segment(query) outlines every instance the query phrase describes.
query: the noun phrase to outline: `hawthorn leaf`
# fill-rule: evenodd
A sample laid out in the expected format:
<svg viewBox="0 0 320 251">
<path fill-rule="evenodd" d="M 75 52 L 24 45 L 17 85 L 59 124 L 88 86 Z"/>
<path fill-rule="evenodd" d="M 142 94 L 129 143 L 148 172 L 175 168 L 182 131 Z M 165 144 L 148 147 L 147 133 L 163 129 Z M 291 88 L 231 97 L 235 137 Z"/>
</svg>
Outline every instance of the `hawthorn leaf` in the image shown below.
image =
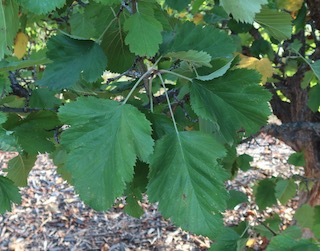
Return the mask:
<svg viewBox="0 0 320 251">
<path fill-rule="evenodd" d="M 303 152 L 294 152 L 296 153 L 292 153 L 289 157 L 287 161 L 288 163 L 289 164 L 301 167 L 305 166 L 305 160 Z"/>
<path fill-rule="evenodd" d="M 37 14 L 45 14 L 50 12 L 56 9 L 57 8 L 61 8 L 65 5 L 66 1 L 67 0 L 54 0 L 56 1 L 48 0 L 16 0 L 21 6 L 29 11 L 34 13 Z"/>
<path fill-rule="evenodd" d="M 14 38 L 16 37 L 17 32 L 19 28 L 19 5 L 13 0 L 6 0 L 8 1 L 3 1 L 0 5 L 0 29 L 1 33 L 0 46 L 0 60 L 2 60 L 3 59 L 8 47 L 12 46 L 14 42 Z"/>
<path fill-rule="evenodd" d="M 260 210 L 264 210 L 266 207 L 271 206 L 276 204 L 277 202 L 275 195 L 275 188 L 276 184 L 275 184 L 274 180 L 270 179 L 265 179 L 258 182 L 258 186 L 256 191 L 255 194 L 256 202 L 259 207 Z"/>
<path fill-rule="evenodd" d="M 208 52 L 212 58 L 212 59 L 224 57 L 232 57 L 232 54 L 236 51 L 236 47 L 234 42 L 227 33 L 215 28 L 211 26 L 197 26 L 190 22 L 186 22 L 179 26 L 173 31 L 163 33 L 163 43 L 161 46 L 161 52 L 164 54 L 171 52 L 187 51 L 191 50 Z"/>
<path fill-rule="evenodd" d="M 211 57 L 207 52 L 201 51 L 190 50 L 188 51 L 184 51 L 167 53 L 167 54 L 164 56 L 169 57 L 176 59 L 180 59 L 180 60 L 188 62 L 190 64 L 198 66 L 204 66 L 211 67 L 210 60 L 211 62 Z"/>
<path fill-rule="evenodd" d="M 260 12 L 261 6 L 268 3 L 268 0 L 231 0 L 233 1 L 227 0 L 221 0 L 220 3 L 224 9 L 228 14 L 232 14 L 232 15 L 235 20 L 243 22 L 252 24 L 254 20 L 256 13 Z"/>
<path fill-rule="evenodd" d="M 30 107 L 39 108 L 44 108 L 42 109 L 49 108 L 53 108 L 61 104 L 61 102 L 59 99 L 55 97 L 56 92 L 52 91 L 47 88 L 40 88 L 32 91 L 32 94 L 30 98 L 29 103 Z"/>
<path fill-rule="evenodd" d="M 219 233 L 217 237 L 209 250 L 210 251 L 219 251 L 224 250 L 233 251 L 237 251 L 238 249 L 238 241 L 239 241 L 241 237 L 237 232 L 230 228 L 224 227 Z"/>
<path fill-rule="evenodd" d="M 243 69 L 235 69 L 226 73 L 223 77 L 217 78 L 210 81 L 201 81 L 195 78 L 190 86 L 191 104 L 195 112 L 201 117 L 215 123 L 227 142 L 233 142 L 236 132 L 240 129 L 244 129 L 248 135 L 252 134 L 259 130 L 262 125 L 265 124 L 270 113 L 268 102 L 271 96 L 269 92 L 263 89 L 259 84 L 260 80 L 260 76 L 256 71 Z"/>
<path fill-rule="evenodd" d="M 207 75 L 197 76 L 196 79 L 203 81 L 213 80 L 214 79 L 222 76 L 229 70 L 234 59 L 233 57 L 232 59 L 228 61 L 218 69 L 211 73 Z"/>
<path fill-rule="evenodd" d="M 72 38 L 64 34 L 60 34 L 51 38 L 47 44 L 48 48 L 47 57 L 54 62 L 46 66 L 42 79 L 36 83 L 41 86 L 47 86 L 52 89 L 59 89 L 68 88 L 74 85 L 82 78 L 86 81 L 93 82 L 100 78 L 107 65 L 107 59 L 102 49 L 98 44 L 91 40 L 80 40 Z"/>
<path fill-rule="evenodd" d="M 280 41 L 291 38 L 292 28 L 292 19 L 289 13 L 283 12 L 278 12 L 280 11 L 270 9 L 266 7 L 263 7 L 260 13 L 256 14 L 255 21 L 265 28 L 266 30 L 271 36 Z"/>
<path fill-rule="evenodd" d="M 224 182 L 228 176 L 227 172 L 218 164 L 216 160 L 223 157 L 226 153 L 223 145 L 217 142 L 211 135 L 193 131 L 183 131 L 185 132 L 173 133 L 165 136 L 156 142 L 155 152 L 151 159 L 149 176 L 148 193 L 149 198 L 151 202 L 159 201 L 159 209 L 164 217 L 171 218 L 174 223 L 197 234 L 199 234 L 213 237 L 222 225 L 222 218 L 220 212 L 225 210 L 228 197 L 228 194 L 224 186 Z"/>
<path fill-rule="evenodd" d="M 85 14 L 88 12 L 84 12 L 86 13 L 77 13 L 71 16 L 70 21 L 70 23 L 72 34 L 73 35 L 85 38 L 91 38 L 95 36 L 96 34 L 96 29 L 93 18 Z"/>
<path fill-rule="evenodd" d="M 18 142 L 25 151 L 30 154 L 35 154 L 53 151 L 55 147 L 53 142 L 49 139 L 52 139 L 54 135 L 53 129 L 60 124 L 55 112 L 47 111 L 39 111 L 41 112 L 32 113 L 9 129 L 14 132 Z"/>
<path fill-rule="evenodd" d="M 176 10 L 181 11 L 184 9 L 190 4 L 191 0 L 165 0 L 165 2 L 168 6 L 169 7 Z"/>
<path fill-rule="evenodd" d="M 277 183 L 275 188 L 276 192 L 276 196 L 282 205 L 284 205 L 291 199 L 296 195 L 297 187 L 293 179 L 287 179 L 285 180 L 279 180 Z"/>
<path fill-rule="evenodd" d="M 28 155 L 19 155 L 8 161 L 8 168 L 3 171 L 7 171 L 7 175 L 6 177 L 13 181 L 15 185 L 20 187 L 27 186 L 27 180 L 29 173 L 33 167 L 37 158 L 36 155 L 26 156 Z"/>
<path fill-rule="evenodd" d="M 106 210 L 113 204 L 115 199 L 123 194 L 126 184 L 132 180 L 135 162 L 137 157 L 144 162 L 148 162 L 149 157 L 153 151 L 153 141 L 151 137 L 151 128 L 150 123 L 138 109 L 128 104 L 122 105 L 118 102 L 106 99 L 99 99 L 92 97 L 80 97 L 74 102 L 67 104 L 59 109 L 59 117 L 63 123 L 70 125 L 70 129 L 62 133 L 61 143 L 68 153 L 65 166 L 72 176 L 74 185 L 83 201 L 96 210 Z"/>
<path fill-rule="evenodd" d="M 130 17 L 125 20 L 123 28 L 128 33 L 125 39 L 125 44 L 129 46 L 131 52 L 139 56 L 146 56 L 150 57 L 154 55 L 159 50 L 159 46 L 162 41 L 161 33 L 163 29 L 162 25 L 154 16 L 154 12 L 152 11 L 149 12 L 145 11 L 140 11 L 130 16 Z"/>
<path fill-rule="evenodd" d="M 21 203 L 21 196 L 19 192 L 19 190 L 10 179 L 6 178 L 7 177 L 0 176 L 0 214 L 2 214 L 6 212 L 7 211 L 11 211 L 11 203 Z"/>
</svg>

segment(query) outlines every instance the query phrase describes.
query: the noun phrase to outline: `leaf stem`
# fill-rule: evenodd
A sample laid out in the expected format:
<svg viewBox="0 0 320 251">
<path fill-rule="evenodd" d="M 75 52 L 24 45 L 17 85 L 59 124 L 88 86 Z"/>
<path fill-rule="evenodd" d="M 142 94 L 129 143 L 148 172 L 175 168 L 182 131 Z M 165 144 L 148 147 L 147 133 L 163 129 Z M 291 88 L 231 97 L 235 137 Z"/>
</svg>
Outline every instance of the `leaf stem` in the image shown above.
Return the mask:
<svg viewBox="0 0 320 251">
<path fill-rule="evenodd" d="M 179 130 L 178 132 L 177 124 L 175 120 L 173 112 L 170 101 L 166 88 L 166 87 L 161 74 L 159 73 L 157 74 L 160 79 L 162 85 L 164 89 L 166 98 L 168 105 L 171 117 L 172 117 L 173 122 L 175 130 L 178 136 L 179 134 Z"/>
<path fill-rule="evenodd" d="M 187 80 L 191 82 L 192 82 L 192 79 L 180 74 L 170 71 L 162 69 L 162 70 L 159 71 L 159 73 L 166 73 L 174 75 Z"/>
<path fill-rule="evenodd" d="M 113 22 L 117 20 L 117 17 L 114 17 L 116 18 L 112 19 L 105 29 L 96 41 L 99 45 L 101 44 L 104 34 L 105 34 L 113 23 Z"/>
</svg>

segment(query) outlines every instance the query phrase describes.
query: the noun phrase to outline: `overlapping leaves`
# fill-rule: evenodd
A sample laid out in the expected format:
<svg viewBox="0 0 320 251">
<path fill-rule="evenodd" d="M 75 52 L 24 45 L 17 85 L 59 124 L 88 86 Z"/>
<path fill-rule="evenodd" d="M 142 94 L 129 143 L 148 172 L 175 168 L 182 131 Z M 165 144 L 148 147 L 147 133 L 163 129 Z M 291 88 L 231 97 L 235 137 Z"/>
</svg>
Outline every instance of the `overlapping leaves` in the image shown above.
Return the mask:
<svg viewBox="0 0 320 251">
<path fill-rule="evenodd" d="M 59 113 L 60 120 L 72 127 L 63 133 L 61 141 L 64 147 L 68 152 L 65 168 L 71 173 L 76 190 L 79 192 L 81 198 L 92 207 L 98 210 L 105 210 L 109 208 L 117 197 L 122 195 L 125 187 L 126 183 L 131 181 L 133 177 L 133 169 L 137 157 L 141 160 L 146 162 L 153 151 L 153 141 L 151 137 L 151 129 L 150 124 L 143 114 L 134 107 L 130 105 L 122 105 L 115 101 L 98 99 L 93 97 L 80 98 L 76 101 L 60 108 Z"/>
<path fill-rule="evenodd" d="M 44 14 L 54 10 L 57 8 L 59 8 L 63 7 L 66 2 L 66 0 L 54 0 L 56 1 L 48 0 L 17 0 L 17 1 L 21 6 L 29 11 L 34 13 L 37 14 Z"/>
<path fill-rule="evenodd" d="M 225 209 L 228 196 L 223 183 L 227 177 L 226 172 L 218 165 L 216 160 L 224 156 L 225 152 L 223 145 L 219 144 L 212 136 L 197 132 L 179 132 L 178 134 L 174 133 L 164 136 L 161 140 L 157 141 L 154 154 L 151 161 L 150 179 L 148 189 L 149 197 L 151 201 L 159 201 L 159 208 L 161 212 L 165 217 L 170 217 L 177 224 L 195 233 L 212 236 L 216 234 L 218 230 L 222 225 L 222 218 L 220 212 Z"/>
</svg>

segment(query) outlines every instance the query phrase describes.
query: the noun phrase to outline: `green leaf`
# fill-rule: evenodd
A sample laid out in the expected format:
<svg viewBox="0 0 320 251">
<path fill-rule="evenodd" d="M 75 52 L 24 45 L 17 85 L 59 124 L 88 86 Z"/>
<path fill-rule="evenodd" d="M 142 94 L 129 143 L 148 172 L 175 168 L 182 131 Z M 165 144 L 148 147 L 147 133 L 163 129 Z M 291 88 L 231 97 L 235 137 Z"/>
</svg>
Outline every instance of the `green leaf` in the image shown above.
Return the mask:
<svg viewBox="0 0 320 251">
<path fill-rule="evenodd" d="M 54 10 L 57 8 L 60 8 L 64 6 L 66 2 L 66 0 L 54 0 L 56 1 L 48 0 L 16 0 L 22 7 L 27 9 L 27 10 L 36 14 L 45 14 Z"/>
<path fill-rule="evenodd" d="M 149 198 L 151 202 L 159 201 L 159 209 L 164 217 L 171 218 L 174 223 L 197 234 L 213 237 L 222 225 L 222 219 L 220 212 L 225 211 L 228 194 L 224 186 L 224 182 L 227 177 L 227 173 L 217 164 L 216 159 L 223 157 L 225 153 L 224 147 L 208 134 L 192 131 L 186 131 L 168 135 L 157 141 L 154 154 L 151 160 L 150 169 L 148 191 Z"/>
<path fill-rule="evenodd" d="M 144 8 L 142 9 L 146 11 L 141 10 L 127 18 L 124 23 L 124 30 L 128 32 L 124 42 L 129 46 L 131 52 L 139 56 L 147 56 L 149 57 L 154 56 L 159 49 L 159 46 L 162 41 L 161 33 L 163 29 L 162 25 L 154 16 L 154 12 L 152 9 Z"/>
<path fill-rule="evenodd" d="M 280 227 L 282 223 L 282 221 L 278 215 L 276 214 L 271 217 L 267 219 L 261 224 L 254 227 L 254 230 L 259 234 L 269 239 L 271 239 L 273 236 L 274 238 L 274 233 L 278 234 L 280 231 Z M 271 229 L 272 231 L 269 230 Z"/>
<path fill-rule="evenodd" d="M 0 29 L 1 33 L 0 38 L 0 60 L 2 60 L 3 59 L 8 47 L 10 47 L 13 45 L 15 37 L 19 28 L 19 7 L 17 3 L 13 0 L 7 0 L 2 2 L 0 5 Z"/>
<path fill-rule="evenodd" d="M 305 166 L 305 161 L 303 152 L 298 152 L 291 154 L 289 157 L 287 162 L 292 165 L 299 166 Z"/>
<path fill-rule="evenodd" d="M 30 107 L 38 108 L 42 108 L 44 109 L 49 108 L 53 108 L 60 105 L 61 103 L 61 101 L 57 98 L 55 96 L 56 94 L 57 93 L 46 88 L 40 88 L 32 91 L 32 94 L 30 98 L 29 103 Z"/>
<path fill-rule="evenodd" d="M 313 112 L 317 112 L 319 108 L 320 104 L 320 85 L 318 84 L 314 85 L 309 91 L 308 95 L 309 97 L 308 102 L 308 106 Z"/>
<path fill-rule="evenodd" d="M 95 36 L 96 34 L 96 30 L 93 17 L 86 15 L 87 12 L 83 13 L 77 13 L 71 16 L 70 21 L 70 23 L 72 34 L 73 35 L 85 38 L 91 38 Z"/>
<path fill-rule="evenodd" d="M 13 132 L 4 130 L 3 128 L 0 128 L 0 150 L 4 151 L 13 152 L 20 152 L 21 150 L 21 149 L 16 139 L 13 134 Z"/>
<path fill-rule="evenodd" d="M 36 159 L 36 155 L 31 156 L 23 155 L 18 155 L 9 161 L 8 166 L 9 167 L 3 171 L 9 172 L 8 173 L 6 177 L 13 181 L 16 186 L 21 186 L 19 187 L 27 186 L 27 180 L 29 173 L 33 167 L 35 163 Z"/>
<path fill-rule="evenodd" d="M 51 38 L 48 43 L 48 50 L 47 55 L 53 62 L 46 67 L 43 77 L 40 81 L 37 82 L 38 85 L 47 86 L 53 89 L 61 89 L 70 87 L 74 85 L 82 78 L 89 82 L 93 82 L 100 78 L 106 67 L 107 59 L 101 47 L 93 41 L 89 40 L 78 40 L 63 34 L 62 35 L 58 35 Z"/>
<path fill-rule="evenodd" d="M 277 202 L 277 200 L 275 196 L 275 188 L 276 184 L 275 184 L 274 180 L 270 179 L 265 179 L 258 182 L 258 186 L 255 194 L 256 202 L 259 207 L 260 210 L 264 210 L 266 207 L 275 205 Z"/>
<path fill-rule="evenodd" d="M 239 167 L 242 171 L 248 171 L 251 167 L 250 162 L 254 161 L 252 156 L 246 154 L 242 154 L 237 157 L 237 163 Z"/>
<path fill-rule="evenodd" d="M 6 212 L 7 211 L 11 211 L 11 203 L 21 203 L 21 196 L 19 192 L 19 189 L 15 186 L 11 180 L 5 177 L 1 176 L 0 177 L 0 214 L 2 214 Z"/>
<path fill-rule="evenodd" d="M 167 53 L 165 56 L 177 59 L 188 62 L 190 64 L 197 66 L 204 66 L 211 67 L 210 60 L 211 62 L 211 57 L 207 52 L 201 51 L 190 50 L 188 51 L 184 51 Z"/>
<path fill-rule="evenodd" d="M 94 0 L 95 2 L 100 3 L 106 5 L 111 5 L 119 3 L 121 3 L 121 0 Z"/>
<path fill-rule="evenodd" d="M 235 190 L 230 190 L 229 193 L 230 197 L 228 201 L 227 209 L 233 209 L 238 205 L 245 202 L 248 202 L 248 198 L 247 195 L 239 191 Z"/>
<path fill-rule="evenodd" d="M 203 82 L 199 80 L 194 80 L 190 87 L 191 99 L 191 103 L 194 110 L 200 117 L 210 120 L 218 125 L 219 129 L 227 142 L 232 142 L 236 134 L 236 131 L 243 128 L 246 132 L 249 135 L 259 130 L 262 125 L 266 123 L 267 118 L 270 113 L 268 102 L 271 96 L 270 93 L 265 90 L 259 85 L 260 79 L 260 75 L 256 72 L 252 70 L 238 69 L 232 71 L 228 71 L 224 76 L 210 81 Z"/>
<path fill-rule="evenodd" d="M 105 210 L 109 208 L 117 197 L 123 194 L 126 183 L 131 181 L 133 177 L 133 168 L 137 157 L 143 161 L 148 161 L 149 157 L 153 151 L 153 141 L 151 137 L 151 130 L 150 123 L 141 112 L 131 105 L 122 105 L 116 101 L 99 99 L 92 97 L 81 97 L 74 102 L 67 104 L 59 109 L 59 116 L 62 122 L 71 126 L 71 128 L 63 132 L 61 140 L 62 145 L 68 152 L 67 160 L 65 165 L 67 170 L 71 173 L 75 187 L 83 201 L 92 207 L 97 210 Z"/>
<path fill-rule="evenodd" d="M 234 59 L 233 57 L 232 59 L 228 61 L 218 69 L 211 73 L 207 75 L 199 76 L 196 77 L 196 79 L 203 81 L 213 80 L 214 79 L 222 76 L 229 70 Z"/>
<path fill-rule="evenodd" d="M 312 227 L 314 223 L 314 217 L 315 215 L 314 208 L 307 204 L 303 204 L 300 208 L 297 209 L 295 215 L 294 214 L 294 219 L 296 219 L 299 225 L 304 228 L 312 228 Z"/>
<path fill-rule="evenodd" d="M 2 124 L 7 121 L 7 117 L 5 113 L 1 112 L 0 113 L 0 124 Z"/>
<path fill-rule="evenodd" d="M 263 27 L 265 28 L 268 33 L 276 39 L 280 41 L 291 38 L 292 28 L 292 19 L 289 13 L 283 12 L 281 12 L 264 7 L 265 8 L 262 8 L 261 12 L 256 15 L 255 20 L 258 23 Z"/>
<path fill-rule="evenodd" d="M 291 199 L 296 195 L 297 187 L 293 179 L 288 179 L 286 180 L 279 180 L 276 185 L 276 196 L 282 205 L 284 205 Z"/>
<path fill-rule="evenodd" d="M 269 2 L 266 0 L 231 0 L 233 1 L 227 0 L 221 0 L 220 2 L 223 7 L 228 14 L 232 14 L 233 18 L 238 21 L 249 23 L 253 23 L 255 15 L 255 14 L 259 12 L 261 8 L 261 5 L 266 4 Z"/>
<path fill-rule="evenodd" d="M 144 212 L 142 208 L 138 202 L 143 200 L 142 193 L 146 193 L 147 183 L 148 185 L 148 180 L 147 175 L 148 177 L 149 168 L 147 164 L 140 161 L 139 160 L 136 164 L 134 171 L 134 177 L 132 181 L 127 186 L 127 188 L 125 192 L 126 198 L 125 212 L 134 217 L 140 217 Z"/>
<path fill-rule="evenodd" d="M 177 26 L 175 30 L 171 32 L 163 32 L 163 40 L 164 42 L 161 46 L 161 52 L 164 54 L 171 52 L 188 51 L 190 50 L 203 51 L 207 52 L 213 59 L 223 57 L 227 58 L 232 56 L 236 49 L 235 43 L 233 41 L 227 33 L 215 28 L 211 26 L 196 26 L 192 23 L 188 22 L 178 26 Z"/>
<path fill-rule="evenodd" d="M 240 239 L 241 238 L 239 234 L 234 231 L 233 229 L 224 227 L 226 228 L 221 229 L 217 237 L 209 250 L 210 251 L 220 251 L 224 250 L 233 251 L 237 251 L 238 243 L 238 242 Z"/>
<path fill-rule="evenodd" d="M 57 118 L 56 113 L 49 111 L 39 111 L 41 112 L 32 113 L 25 118 L 21 121 L 19 121 L 17 126 L 10 128 L 10 130 L 14 131 L 14 135 L 17 137 L 17 141 L 26 152 L 33 155 L 39 153 L 50 152 L 54 150 L 54 143 L 49 139 L 54 137 L 54 128 L 61 124 L 60 123 Z"/>
<path fill-rule="evenodd" d="M 184 9 L 190 4 L 191 0 L 165 0 L 165 2 L 168 6 L 169 7 L 178 11 L 182 11 Z"/>
</svg>

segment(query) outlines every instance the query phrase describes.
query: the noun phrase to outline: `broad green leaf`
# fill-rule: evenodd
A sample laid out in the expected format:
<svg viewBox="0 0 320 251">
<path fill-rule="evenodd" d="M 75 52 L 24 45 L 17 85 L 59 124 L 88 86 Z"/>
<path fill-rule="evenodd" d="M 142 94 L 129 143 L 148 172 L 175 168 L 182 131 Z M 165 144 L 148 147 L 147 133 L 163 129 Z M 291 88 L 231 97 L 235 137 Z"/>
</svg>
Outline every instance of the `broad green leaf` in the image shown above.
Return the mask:
<svg viewBox="0 0 320 251">
<path fill-rule="evenodd" d="M 161 33 L 163 29 L 162 25 L 154 16 L 154 11 L 151 9 L 143 8 L 144 11 L 140 10 L 136 13 L 127 18 L 124 23 L 124 30 L 128 32 L 128 33 L 125 39 L 125 43 L 129 46 L 131 52 L 139 56 L 147 56 L 149 57 L 154 56 L 159 49 L 159 46 L 162 41 Z"/>
<path fill-rule="evenodd" d="M 197 76 L 196 79 L 203 81 L 213 80 L 214 79 L 222 76 L 229 70 L 234 59 L 233 57 L 232 59 L 227 62 L 222 66 L 218 69 L 211 73 L 207 75 L 205 75 Z"/>
<path fill-rule="evenodd" d="M 54 150 L 54 143 L 49 139 L 54 137 L 54 129 L 60 125 L 55 112 L 47 111 L 39 111 L 41 112 L 32 113 L 22 120 L 18 122 L 14 126 L 9 129 L 14 132 L 18 142 L 25 151 L 30 154 L 35 154 L 47 152 L 50 152 Z"/>
<path fill-rule="evenodd" d="M 251 167 L 250 162 L 254 161 L 252 156 L 246 154 L 242 154 L 237 157 L 237 163 L 239 167 L 242 171 L 248 171 Z"/>
<path fill-rule="evenodd" d="M 159 201 L 159 209 L 164 217 L 171 218 L 174 223 L 197 234 L 205 235 L 211 237 L 217 234 L 218 229 L 222 226 L 222 219 L 220 212 L 225 211 L 228 194 L 224 186 L 224 182 L 227 177 L 227 173 L 218 164 L 216 160 L 224 156 L 225 152 L 223 145 L 214 140 L 211 135 L 193 131 L 184 131 L 167 135 L 157 141 L 154 154 L 151 160 L 149 177 L 148 194 L 150 201 L 154 202 Z"/>
<path fill-rule="evenodd" d="M 239 191 L 235 190 L 231 190 L 229 191 L 230 199 L 229 197 L 227 208 L 232 210 L 233 209 L 238 205 L 245 202 L 248 202 L 248 198 L 247 195 Z"/>
<path fill-rule="evenodd" d="M 2 214 L 6 212 L 7 211 L 11 211 L 11 203 L 21 203 L 21 196 L 19 192 L 19 189 L 15 186 L 11 180 L 5 177 L 1 176 L 0 177 L 0 214 Z"/>
<path fill-rule="evenodd" d="M 295 215 L 294 214 L 294 219 L 296 219 L 299 225 L 304 228 L 312 228 L 312 227 L 314 223 L 314 217 L 315 215 L 314 208 L 307 204 L 303 204 L 300 208 L 297 209 Z"/>
<path fill-rule="evenodd" d="M 125 71 L 132 67 L 135 57 L 134 53 L 130 53 L 129 46 L 125 44 L 124 37 L 126 37 L 126 34 L 122 28 L 119 24 L 118 20 L 112 23 L 108 30 L 104 35 L 101 42 L 101 46 L 108 58 L 108 62 L 107 69 L 112 72 L 116 72 L 120 73 Z M 114 17 L 112 12 L 113 11 L 109 10 L 104 12 L 104 18 L 108 20 L 108 25 L 111 23 Z M 123 16 L 120 17 L 120 22 L 124 22 Z"/>
<path fill-rule="evenodd" d="M 222 31 L 211 26 L 207 26 L 203 27 L 194 25 L 193 23 L 187 22 L 177 27 L 175 31 L 163 33 L 163 43 L 161 46 L 161 52 L 164 54 L 171 52 L 188 51 L 190 50 L 203 51 L 207 52 L 213 59 L 223 57 L 232 57 L 232 54 L 235 52 L 236 48 L 235 44 L 228 34 Z"/>
<path fill-rule="evenodd" d="M 8 164 L 8 168 L 4 170 L 8 173 L 6 177 L 12 180 L 16 186 L 27 186 L 27 180 L 29 173 L 33 167 L 35 163 L 36 159 L 36 155 L 30 156 L 23 155 L 19 155 L 14 158 L 10 160 Z"/>
<path fill-rule="evenodd" d="M 270 239 L 274 236 L 274 233 L 279 233 L 280 231 L 280 227 L 282 223 L 282 221 L 278 215 L 276 214 L 275 214 L 271 217 L 269 218 L 264 221 L 263 224 L 260 224 L 254 227 L 254 229 L 258 234 L 267 238 Z M 273 231 L 272 233 L 270 230 L 270 229 Z"/>
<path fill-rule="evenodd" d="M 2 124 L 7 121 L 7 117 L 5 113 L 1 112 L 0 113 L 0 124 Z"/>
<path fill-rule="evenodd" d="M 309 96 L 308 101 L 308 106 L 313 112 L 317 112 L 319 108 L 320 104 L 320 84 L 316 84 L 316 85 L 312 87 L 309 91 L 308 96 Z"/>
<path fill-rule="evenodd" d="M 263 124 L 266 123 L 267 118 L 270 113 L 268 102 L 271 96 L 270 94 L 259 85 L 260 79 L 260 75 L 256 72 L 252 70 L 238 69 L 229 71 L 222 77 L 209 81 L 194 80 L 190 87 L 191 99 L 191 103 L 194 110 L 200 117 L 210 120 L 218 125 L 219 129 L 227 142 L 232 142 L 238 130 L 243 128 L 246 132 L 249 135 L 258 131 Z"/>
<path fill-rule="evenodd" d="M 55 1 L 49 0 L 16 0 L 22 7 L 27 9 L 27 10 L 36 14 L 45 14 L 54 10 L 57 8 L 59 8 L 63 7 L 66 2 L 66 0 L 53 0 Z"/>
<path fill-rule="evenodd" d="M 12 46 L 14 42 L 14 39 L 19 28 L 19 7 L 17 3 L 13 0 L 5 0 L 7 1 L 2 1 L 0 5 L 0 60 L 2 60 L 3 59 L 8 47 Z"/>
<path fill-rule="evenodd" d="M 201 51 L 190 50 L 188 51 L 184 51 L 167 53 L 165 56 L 177 59 L 188 62 L 190 64 L 197 66 L 204 66 L 211 67 L 210 60 L 211 62 L 211 57 L 207 52 Z"/>
<path fill-rule="evenodd" d="M 77 13 L 71 16 L 70 20 L 70 24 L 72 33 L 70 34 L 77 36 L 85 38 L 93 38 L 96 34 L 96 30 L 93 20 L 94 22 L 93 18 L 87 15 L 86 16 L 86 12 L 84 13 Z"/>
<path fill-rule="evenodd" d="M 283 12 L 281 12 L 264 7 L 265 8 L 262 8 L 261 12 L 256 15 L 255 20 L 258 23 L 263 27 L 265 28 L 268 33 L 276 39 L 280 41 L 287 39 L 291 37 L 292 29 L 292 19 L 289 13 Z"/>
<path fill-rule="evenodd" d="M 67 104 L 59 109 L 59 116 L 62 122 L 72 127 L 62 134 L 61 143 L 68 153 L 65 167 L 72 175 L 75 188 L 84 202 L 97 210 L 105 210 L 109 208 L 117 197 L 122 195 L 126 184 L 132 180 L 133 176 L 133 168 L 137 157 L 143 161 L 148 161 L 149 157 L 153 151 L 153 141 L 151 137 L 151 130 L 150 123 L 140 111 L 131 105 L 122 105 L 118 102 L 111 100 L 98 99 L 93 97 L 81 97 L 74 102 Z"/>
<path fill-rule="evenodd" d="M 232 229 L 230 228 L 226 228 L 226 227 L 221 230 L 220 231 L 217 237 L 209 250 L 210 251 L 220 251 L 224 250 L 233 251 L 237 251 L 238 243 L 241 237 L 239 234 Z"/>
<path fill-rule="evenodd" d="M 305 161 L 303 152 L 297 152 L 292 154 L 291 154 L 288 159 L 287 162 L 292 165 L 299 166 L 305 166 Z"/>
<path fill-rule="evenodd" d="M 276 196 L 282 205 L 284 205 L 291 199 L 296 195 L 297 187 L 293 179 L 287 179 L 285 180 L 279 180 L 276 185 Z"/>
<path fill-rule="evenodd" d="M 184 9 L 190 4 L 191 0 L 165 0 L 165 2 L 170 8 L 180 11 Z"/>
<path fill-rule="evenodd" d="M 313 63 L 309 63 L 309 65 L 314 73 L 318 79 L 319 81 L 320 79 L 320 60 L 318 60 Z"/>
<path fill-rule="evenodd" d="M 261 6 L 268 3 L 268 1 L 266 0 L 221 0 L 220 3 L 228 14 L 232 14 L 233 18 L 238 21 L 249 23 L 253 23 L 256 13 L 260 12 Z"/>
<path fill-rule="evenodd" d="M 55 96 L 56 92 L 50 90 L 46 88 L 40 88 L 32 91 L 32 94 L 30 98 L 29 103 L 30 107 L 39 108 L 53 108 L 61 104 L 61 101 L 57 98 Z"/>
<path fill-rule="evenodd" d="M 48 50 L 47 55 L 53 62 L 46 67 L 43 77 L 40 81 L 37 82 L 38 85 L 47 86 L 53 89 L 61 89 L 70 87 L 74 85 L 82 78 L 89 82 L 94 82 L 101 76 L 106 67 L 107 59 L 101 47 L 93 41 L 89 40 L 80 40 L 74 39 L 66 35 L 62 34 L 51 38 L 48 43 Z"/>
<path fill-rule="evenodd" d="M 275 184 L 274 180 L 270 179 L 265 179 L 258 182 L 258 186 L 255 194 L 256 202 L 259 207 L 260 210 L 264 210 L 267 206 L 268 207 L 275 205 L 277 202 L 277 200 L 275 196 L 275 188 L 276 184 Z"/>
</svg>

